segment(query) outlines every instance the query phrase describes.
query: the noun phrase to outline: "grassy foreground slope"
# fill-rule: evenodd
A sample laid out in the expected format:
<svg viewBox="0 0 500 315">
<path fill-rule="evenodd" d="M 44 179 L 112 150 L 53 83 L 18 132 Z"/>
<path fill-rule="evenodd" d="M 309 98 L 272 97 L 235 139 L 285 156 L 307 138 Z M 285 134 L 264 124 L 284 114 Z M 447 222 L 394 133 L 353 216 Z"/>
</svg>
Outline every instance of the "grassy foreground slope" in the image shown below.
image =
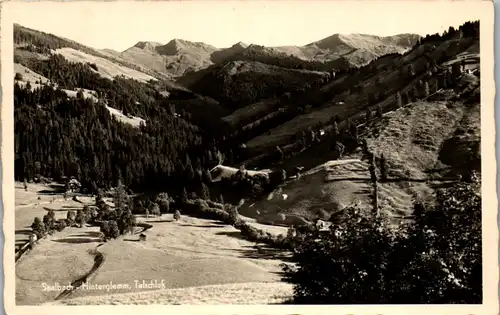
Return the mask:
<svg viewBox="0 0 500 315">
<path fill-rule="evenodd" d="M 105 301 L 119 300 L 123 303 L 134 303 L 139 300 L 126 292 L 144 297 L 143 303 L 183 303 L 187 301 L 195 303 L 207 303 L 216 302 L 263 303 L 277 301 L 277 296 L 291 293 L 288 285 L 280 283 L 279 274 L 280 255 L 275 257 L 264 248 L 241 237 L 240 232 L 233 227 L 215 221 L 184 216 L 177 222 L 173 221 L 172 214 L 167 214 L 160 217 L 137 217 L 138 222 L 151 224 L 152 228 L 144 232 L 147 236 L 147 242 L 138 242 L 141 229 L 137 227 L 134 234 L 103 243 L 98 227 L 68 228 L 42 239 L 33 249 L 22 256 L 16 264 L 16 300 L 18 304 L 29 305 L 54 302 L 62 291 L 45 291 L 42 283 L 49 285 L 74 283 L 88 272 L 95 264 L 96 253 L 102 254 L 103 260 L 98 269 L 85 279 L 91 284 L 129 284 L 131 288 L 108 291 L 77 289 L 68 298 L 79 298 L 74 302 L 58 299 L 57 303 L 96 304 Z M 28 192 L 19 183 L 16 187 L 16 228 L 18 232 L 28 230 L 35 216 L 43 217 L 47 209 L 54 209 L 57 218 L 65 218 L 68 210 L 81 209 L 85 204 L 92 205 L 94 199 L 81 197 L 82 203 L 64 199 L 61 194 L 47 185 L 28 184 Z M 154 292 L 149 289 L 135 287 L 134 280 L 164 279 L 166 290 Z M 117 293 L 126 295 L 122 297 L 109 296 Z M 257 290 L 259 294 L 248 296 Z M 213 293 L 209 288 L 204 286 L 213 286 Z M 28 241 L 19 238 L 19 242 Z M 214 292 L 220 292 L 215 297 Z"/>
</svg>

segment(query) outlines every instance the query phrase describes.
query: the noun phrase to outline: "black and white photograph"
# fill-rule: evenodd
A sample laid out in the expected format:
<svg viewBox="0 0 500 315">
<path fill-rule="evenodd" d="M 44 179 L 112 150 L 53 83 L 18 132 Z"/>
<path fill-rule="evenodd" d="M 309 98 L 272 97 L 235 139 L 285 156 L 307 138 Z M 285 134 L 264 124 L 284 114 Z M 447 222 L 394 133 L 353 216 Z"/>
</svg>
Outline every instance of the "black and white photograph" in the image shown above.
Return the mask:
<svg viewBox="0 0 500 315">
<path fill-rule="evenodd" d="M 48 306 L 139 305 L 268 305 L 260 313 L 280 307 L 359 305 L 387 305 L 462 305 L 475 314 L 498 313 L 498 248 L 494 108 L 493 49 L 493 3 L 483 1 L 299 1 L 47 2 L 16 2 L 3 6 L 2 23 L 2 141 L 6 299 L 15 315 L 19 306 L 40 306 L 29 313 L 49 312 Z"/>
</svg>

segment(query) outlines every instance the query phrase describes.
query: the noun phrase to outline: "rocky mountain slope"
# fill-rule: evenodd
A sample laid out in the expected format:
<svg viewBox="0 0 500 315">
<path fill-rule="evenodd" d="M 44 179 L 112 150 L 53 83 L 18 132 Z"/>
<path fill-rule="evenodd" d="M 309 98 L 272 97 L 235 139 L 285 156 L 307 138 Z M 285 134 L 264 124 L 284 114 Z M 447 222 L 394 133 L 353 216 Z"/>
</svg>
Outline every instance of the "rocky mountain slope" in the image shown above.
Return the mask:
<svg viewBox="0 0 500 315">
<path fill-rule="evenodd" d="M 175 39 L 164 45 L 153 42 L 140 42 L 120 54 L 121 57 L 135 63 L 147 66 L 159 72 L 175 76 L 181 75 L 185 73 L 203 69 L 212 64 L 210 57 L 213 52 L 218 50 L 214 47 L 203 43 L 186 41 L 178 39 Z"/>
<path fill-rule="evenodd" d="M 328 62 L 341 57 L 345 58 L 349 61 L 351 65 L 360 66 L 365 64 L 376 58 L 387 54 L 396 53 L 402 53 L 411 48 L 416 44 L 421 37 L 415 34 L 401 34 L 393 36 L 382 37 L 364 34 L 351 34 L 347 35 L 341 34 L 335 34 L 331 36 L 304 46 L 290 46 L 274 47 L 274 49 L 299 58 L 304 60 Z"/>
</svg>

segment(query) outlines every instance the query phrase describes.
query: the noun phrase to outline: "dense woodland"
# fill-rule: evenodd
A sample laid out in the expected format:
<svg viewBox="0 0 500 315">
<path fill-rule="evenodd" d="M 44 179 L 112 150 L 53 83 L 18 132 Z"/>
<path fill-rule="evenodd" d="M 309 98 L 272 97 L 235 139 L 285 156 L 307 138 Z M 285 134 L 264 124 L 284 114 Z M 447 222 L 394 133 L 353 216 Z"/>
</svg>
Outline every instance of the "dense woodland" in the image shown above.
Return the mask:
<svg viewBox="0 0 500 315">
<path fill-rule="evenodd" d="M 217 163 L 218 153 L 217 149 L 203 144 L 204 139 L 199 128 L 183 118 L 172 115 L 168 110 L 158 106 L 141 107 L 146 113 L 147 123 L 139 128 L 135 128 L 116 121 L 102 103 L 97 103 L 84 98 L 69 99 L 64 92 L 47 86 L 30 91 L 15 84 L 15 113 L 16 157 L 15 168 L 16 180 L 31 180 L 40 175 L 57 179 L 67 176 L 76 176 L 87 189 L 95 192 L 98 187 L 109 187 L 115 185 L 121 173 L 124 184 L 134 189 L 163 188 L 171 187 L 181 189 L 183 185 L 192 185 L 195 178 L 195 170 L 204 170 L 211 165 Z M 188 154 L 199 157 L 191 160 Z"/>
</svg>

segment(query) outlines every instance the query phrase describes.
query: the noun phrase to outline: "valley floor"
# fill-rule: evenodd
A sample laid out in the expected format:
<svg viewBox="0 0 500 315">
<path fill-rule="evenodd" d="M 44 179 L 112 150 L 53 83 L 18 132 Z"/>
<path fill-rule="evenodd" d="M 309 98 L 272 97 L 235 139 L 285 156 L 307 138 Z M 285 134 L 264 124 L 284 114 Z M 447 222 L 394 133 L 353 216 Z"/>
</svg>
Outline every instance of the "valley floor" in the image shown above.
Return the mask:
<svg viewBox="0 0 500 315">
<path fill-rule="evenodd" d="M 183 216 L 178 222 L 174 221 L 171 214 L 153 218 L 137 217 L 138 221 L 153 224 L 152 228 L 146 231 L 147 241 L 139 242 L 139 231 L 105 243 L 100 240 L 98 227 L 68 228 L 42 240 L 33 249 L 22 256 L 16 264 L 16 304 L 29 305 L 49 303 L 64 304 L 164 304 L 236 303 L 247 304 L 277 303 L 292 294 L 291 286 L 280 281 L 280 253 L 242 239 L 239 231 L 233 227 L 214 221 Z M 26 192 L 18 182 L 16 186 L 16 241 L 20 244 L 27 241 L 29 227 L 35 216 L 43 217 L 46 212 L 45 207 L 56 211 L 56 218 L 66 217 L 67 210 L 80 208 L 94 201 L 90 198 L 81 198 L 83 203 L 65 199 L 59 194 L 43 195 L 50 188 L 44 185 L 30 184 Z M 122 288 L 113 290 L 84 288 L 76 289 L 70 296 L 55 300 L 63 291 L 47 290 L 48 286 L 60 285 L 65 286 L 86 275 L 96 264 L 95 256 L 99 253 L 103 258 L 96 271 L 85 278 L 88 284 L 105 285 L 110 283 L 121 284 Z M 136 280 L 140 283 L 154 281 L 165 284 L 164 288 L 147 289 L 136 287 Z"/>
</svg>

